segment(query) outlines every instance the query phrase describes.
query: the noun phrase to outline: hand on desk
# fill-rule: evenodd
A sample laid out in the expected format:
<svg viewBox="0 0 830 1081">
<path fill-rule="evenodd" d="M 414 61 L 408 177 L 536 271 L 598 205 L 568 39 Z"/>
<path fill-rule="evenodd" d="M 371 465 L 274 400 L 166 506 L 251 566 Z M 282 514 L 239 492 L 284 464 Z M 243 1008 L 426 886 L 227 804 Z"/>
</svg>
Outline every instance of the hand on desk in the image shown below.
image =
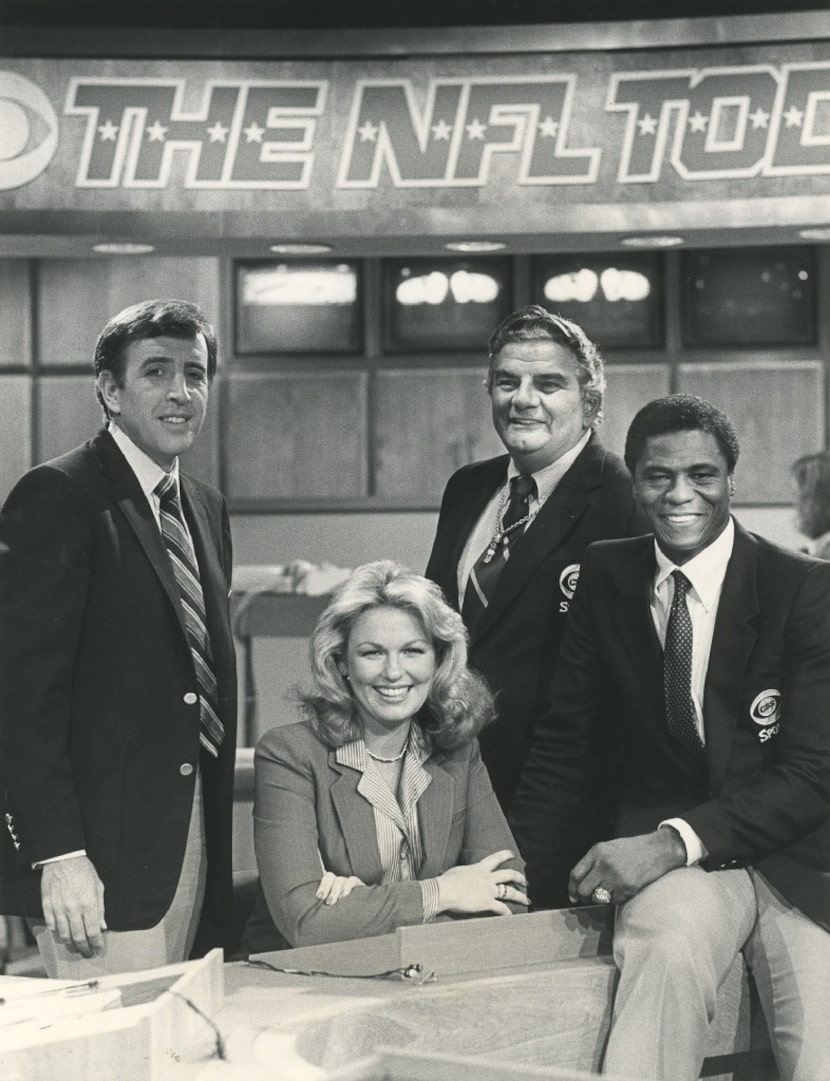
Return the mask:
<svg viewBox="0 0 830 1081">
<path fill-rule="evenodd" d="M 644 835 L 601 842 L 593 846 L 571 871 L 569 883 L 569 897 L 572 903 L 591 903 L 594 890 L 600 887 L 610 893 L 612 903 L 619 904 L 629 899 L 650 883 L 675 868 L 686 865 L 686 852 L 682 840 L 674 830 L 662 828 Z"/>
<path fill-rule="evenodd" d="M 104 913 L 104 887 L 92 863 L 86 855 L 81 855 L 45 864 L 42 869 L 41 894 L 45 921 L 48 927 L 60 941 L 86 958 L 103 952 L 104 945 L 102 932 L 107 930 Z"/>
<path fill-rule="evenodd" d="M 456 866 L 441 874 L 437 879 L 439 890 L 439 912 L 453 912 L 467 914 L 491 913 L 501 915 L 513 915 L 505 901 L 527 906 L 529 902 L 526 894 L 527 882 L 523 873 L 516 869 L 500 867 L 504 862 L 514 858 L 515 854 L 505 848 L 485 857 L 476 863 Z"/>
</svg>

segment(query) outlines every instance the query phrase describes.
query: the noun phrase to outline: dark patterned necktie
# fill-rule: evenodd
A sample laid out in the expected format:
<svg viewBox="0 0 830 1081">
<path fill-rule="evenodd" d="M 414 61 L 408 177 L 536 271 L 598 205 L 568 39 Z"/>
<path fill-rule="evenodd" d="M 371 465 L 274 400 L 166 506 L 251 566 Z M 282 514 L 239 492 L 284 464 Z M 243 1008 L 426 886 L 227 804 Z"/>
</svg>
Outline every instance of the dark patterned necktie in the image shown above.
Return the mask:
<svg viewBox="0 0 830 1081">
<path fill-rule="evenodd" d="M 154 490 L 160 501 L 160 520 L 161 530 L 178 586 L 181 606 L 196 674 L 199 693 L 201 730 L 200 739 L 205 749 L 215 757 L 224 737 L 224 729 L 218 714 L 217 684 L 210 641 L 207 629 L 204 601 L 195 554 L 184 521 L 175 477 L 168 473 L 159 483 Z"/>
<path fill-rule="evenodd" d="M 673 598 L 667 625 L 664 653 L 664 696 L 667 725 L 670 734 L 685 748 L 699 755 L 704 749 L 697 727 L 696 714 L 691 691 L 693 640 L 693 631 L 686 596 L 692 584 L 680 570 L 675 570 L 671 573 L 675 583 Z"/>
<path fill-rule="evenodd" d="M 462 616 L 471 635 L 478 627 L 495 593 L 498 581 L 515 545 L 522 535 L 529 516 L 529 498 L 536 490 L 535 478 L 520 476 L 512 477 L 510 497 L 507 507 L 491 543 L 479 557 L 471 571 L 464 596 Z"/>
</svg>

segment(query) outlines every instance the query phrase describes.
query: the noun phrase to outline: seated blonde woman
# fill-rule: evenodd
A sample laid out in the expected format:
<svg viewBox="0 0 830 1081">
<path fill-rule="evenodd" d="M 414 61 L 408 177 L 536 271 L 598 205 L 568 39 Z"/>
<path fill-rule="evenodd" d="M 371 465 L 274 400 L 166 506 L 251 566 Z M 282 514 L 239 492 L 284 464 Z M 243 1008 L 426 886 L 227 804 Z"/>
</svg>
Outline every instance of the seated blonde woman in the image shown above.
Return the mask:
<svg viewBox="0 0 830 1081">
<path fill-rule="evenodd" d="M 388 560 L 360 566 L 338 589 L 310 638 L 314 691 L 302 698 L 303 720 L 268 731 L 256 747 L 254 833 L 261 888 L 243 940 L 244 953 L 380 935 L 404 926 L 456 917 L 489 914 L 507 916 L 528 906 L 523 865 L 480 758 L 476 734 L 493 716 L 493 699 L 481 678 L 467 668 L 466 636 L 461 617 L 446 604 L 436 584 Z"/>
</svg>

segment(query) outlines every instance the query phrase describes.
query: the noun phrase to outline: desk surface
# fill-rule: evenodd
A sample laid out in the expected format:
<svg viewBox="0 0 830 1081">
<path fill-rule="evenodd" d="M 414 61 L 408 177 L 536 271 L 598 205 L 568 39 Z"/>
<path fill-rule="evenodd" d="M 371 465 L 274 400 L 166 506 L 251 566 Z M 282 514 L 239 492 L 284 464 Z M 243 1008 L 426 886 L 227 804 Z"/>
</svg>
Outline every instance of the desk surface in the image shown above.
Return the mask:
<svg viewBox="0 0 830 1081">
<path fill-rule="evenodd" d="M 596 1069 L 607 1029 L 614 968 L 607 957 L 581 960 L 421 984 L 416 980 L 386 979 L 369 980 L 281 974 L 238 963 L 225 966 L 225 1003 L 216 1020 L 226 1039 L 227 1061 L 206 1063 L 198 1073 L 198 1081 L 320 1081 L 338 1076 L 385 1049 L 455 1056 L 476 1062 L 476 1077 L 484 1081 L 483 1066 L 501 1064 L 497 1075 L 507 1080 L 509 1066 L 530 1066 L 545 1071 L 537 1076 L 556 1081 L 563 1070 Z M 442 1075 L 432 1081 L 450 1081 Z"/>
</svg>

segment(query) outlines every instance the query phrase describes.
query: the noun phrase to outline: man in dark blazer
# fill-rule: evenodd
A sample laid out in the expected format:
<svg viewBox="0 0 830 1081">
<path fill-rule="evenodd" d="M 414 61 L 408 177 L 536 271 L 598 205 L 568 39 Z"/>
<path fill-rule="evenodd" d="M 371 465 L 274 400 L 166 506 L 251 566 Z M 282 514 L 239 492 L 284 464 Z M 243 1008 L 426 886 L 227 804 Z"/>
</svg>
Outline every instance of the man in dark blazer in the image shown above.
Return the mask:
<svg viewBox="0 0 830 1081">
<path fill-rule="evenodd" d="M 149 301 L 127 308 L 107 323 L 96 345 L 95 370 L 107 426 L 86 444 L 29 471 L 14 488 L 0 514 L 0 767 L 6 828 L 0 837 L 0 912 L 29 916 L 49 974 L 69 977 L 140 968 L 181 960 L 225 941 L 231 910 L 231 826 L 236 710 L 235 665 L 228 610 L 232 547 L 226 509 L 220 493 L 178 471 L 178 456 L 190 447 L 202 426 L 216 363 L 216 334 L 197 306 L 181 301 Z M 166 504 L 154 488 L 178 481 L 191 595 L 183 599 L 182 580 L 162 531 Z"/>
<path fill-rule="evenodd" d="M 497 721 L 480 735 L 482 754 L 502 809 L 509 810 L 538 717 L 546 705 L 552 664 L 558 653 L 585 548 L 597 539 L 629 536 L 642 531 L 635 514 L 629 476 L 621 460 L 603 447 L 593 430 L 601 419 L 605 379 L 602 357 L 580 327 L 535 305 L 520 309 L 503 321 L 490 338 L 488 383 L 494 426 L 509 453 L 463 467 L 450 478 L 443 497 L 435 539 L 426 574 L 441 586 L 450 604 L 462 612 L 470 635 L 471 665 L 483 673 L 497 696 Z M 509 515 L 512 486 L 522 477 L 532 484 L 526 511 L 505 542 L 499 542 L 500 527 Z M 494 586 L 477 591 L 475 581 L 491 549 L 490 565 L 503 564 Z"/>
<path fill-rule="evenodd" d="M 638 501 L 654 536 L 593 544 L 586 557 L 551 693 L 551 709 L 540 722 L 514 808 L 513 829 L 527 862 L 531 901 L 544 891 L 581 804 L 600 793 L 585 792 L 588 748 L 602 747 L 618 778 L 615 838 L 594 845 L 570 871 L 571 900 L 617 904 L 614 952 L 620 975 L 604 1069 L 617 1077 L 697 1079 L 719 984 L 741 950 L 754 977 L 784 1081 L 828 1078 L 830 922 L 830 565 L 782 549 L 742 529 L 729 515 L 739 445 L 726 415 L 699 398 L 677 395 L 651 402 L 637 414 L 627 435 L 626 456 Z"/>
</svg>

